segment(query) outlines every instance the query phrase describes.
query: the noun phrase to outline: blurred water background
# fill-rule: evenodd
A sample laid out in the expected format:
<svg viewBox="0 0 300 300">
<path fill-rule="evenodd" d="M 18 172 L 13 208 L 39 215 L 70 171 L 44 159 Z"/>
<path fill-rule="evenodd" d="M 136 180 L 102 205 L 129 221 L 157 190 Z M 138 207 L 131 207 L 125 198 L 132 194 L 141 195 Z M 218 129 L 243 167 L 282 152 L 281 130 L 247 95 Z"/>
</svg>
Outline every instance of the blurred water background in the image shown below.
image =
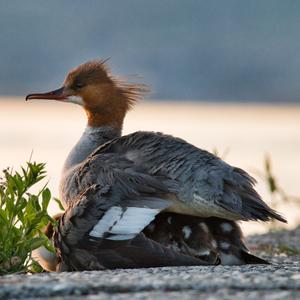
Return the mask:
<svg viewBox="0 0 300 300">
<path fill-rule="evenodd" d="M 160 99 L 234 101 L 299 102 L 300 86 L 300 41 L 299 37 L 300 17 L 300 2 L 291 0 L 253 0 L 249 1 L 231 0 L 224 1 L 214 0 L 154 0 L 150 1 L 130 0 L 106 0 L 102 1 L 58 0 L 45 1 L 31 0 L 24 1 L 12 0 L 8 1 L 0 0 L 0 94 L 18 95 L 26 93 L 30 90 L 47 90 L 62 81 L 66 71 L 80 63 L 93 58 L 111 58 L 110 64 L 116 73 L 124 75 L 138 74 L 143 76 L 143 81 L 153 87 L 152 99 Z"/>
<path fill-rule="evenodd" d="M 266 200 L 270 201 L 269 194 L 256 172 L 263 169 L 264 154 L 269 153 L 272 159 L 275 174 L 280 184 L 289 195 L 299 195 L 300 143 L 300 41 L 299 37 L 300 19 L 300 2 L 289 0 L 242 1 L 160 0 L 145 1 L 135 0 L 85 1 L 73 0 L 41 2 L 37 0 L 17 1 L 0 0 L 0 96 L 0 167 L 12 166 L 16 168 L 29 158 L 32 150 L 34 160 L 46 162 L 50 178 L 49 184 L 56 197 L 60 171 L 65 157 L 80 135 L 85 125 L 85 118 L 79 107 L 60 103 L 38 102 L 24 103 L 24 97 L 27 93 L 52 90 L 59 87 L 69 69 L 87 60 L 98 58 L 111 58 L 109 62 L 113 73 L 150 85 L 152 93 L 127 116 L 124 129 L 125 133 L 143 129 L 161 131 L 179 136 L 200 147 L 212 151 L 216 148 L 221 156 L 225 153 L 225 161 L 244 168 L 259 179 L 258 189 Z M 285 205 L 279 209 L 284 212 L 293 227 L 299 219 L 299 208 L 292 205 Z M 264 230 L 262 226 L 247 224 L 244 230 L 248 233 Z"/>
</svg>

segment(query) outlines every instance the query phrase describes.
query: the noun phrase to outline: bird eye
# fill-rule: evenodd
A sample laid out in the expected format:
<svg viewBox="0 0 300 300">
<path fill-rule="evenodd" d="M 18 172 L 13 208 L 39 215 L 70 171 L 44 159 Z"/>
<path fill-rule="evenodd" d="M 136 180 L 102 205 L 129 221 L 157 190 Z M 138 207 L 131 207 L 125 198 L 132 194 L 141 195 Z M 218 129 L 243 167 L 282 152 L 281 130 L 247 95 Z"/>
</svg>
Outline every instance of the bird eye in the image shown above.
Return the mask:
<svg viewBox="0 0 300 300">
<path fill-rule="evenodd" d="M 76 82 L 74 85 L 76 89 L 79 89 L 83 87 L 85 85 L 81 82 Z"/>
</svg>

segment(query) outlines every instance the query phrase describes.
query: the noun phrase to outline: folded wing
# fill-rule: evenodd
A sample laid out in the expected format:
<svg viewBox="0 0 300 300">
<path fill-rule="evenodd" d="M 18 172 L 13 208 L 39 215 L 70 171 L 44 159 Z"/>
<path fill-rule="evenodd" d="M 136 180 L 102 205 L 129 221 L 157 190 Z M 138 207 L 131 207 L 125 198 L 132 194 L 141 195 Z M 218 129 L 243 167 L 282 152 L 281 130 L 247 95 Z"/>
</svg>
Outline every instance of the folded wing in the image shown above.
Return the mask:
<svg viewBox="0 0 300 300">
<path fill-rule="evenodd" d="M 159 133 L 149 132 L 137 132 L 117 139 L 97 149 L 94 154 L 114 153 L 120 155 L 124 155 L 136 165 L 144 168 L 149 173 L 156 176 L 164 176 L 177 181 L 178 185 L 178 189 L 176 195 L 180 203 L 193 210 L 190 214 L 196 215 L 202 217 L 209 217 L 213 216 L 233 220 L 256 220 L 267 221 L 271 219 L 276 219 L 283 222 L 287 221 L 264 202 L 259 195 L 254 189 L 255 179 L 242 169 L 231 166 L 209 152 L 200 149 L 188 143 L 183 140 Z M 178 208 L 176 212 L 181 212 Z"/>
<path fill-rule="evenodd" d="M 116 164 L 113 155 L 107 155 L 93 156 L 74 173 L 73 182 L 74 190 L 83 191 L 78 195 L 73 191 L 75 198 L 60 219 L 59 224 L 54 234 L 54 240 L 60 261 L 59 270 L 90 270 L 110 268 L 127 268 L 184 265 L 195 265 L 208 264 L 204 261 L 176 252 L 147 238 L 141 233 L 146 226 L 150 224 L 156 215 L 172 204 L 168 196 L 176 190 L 176 183 L 164 177 L 151 175 L 140 168 L 135 167 L 133 163 L 125 159 Z M 93 169 L 97 170 L 94 175 Z"/>
</svg>

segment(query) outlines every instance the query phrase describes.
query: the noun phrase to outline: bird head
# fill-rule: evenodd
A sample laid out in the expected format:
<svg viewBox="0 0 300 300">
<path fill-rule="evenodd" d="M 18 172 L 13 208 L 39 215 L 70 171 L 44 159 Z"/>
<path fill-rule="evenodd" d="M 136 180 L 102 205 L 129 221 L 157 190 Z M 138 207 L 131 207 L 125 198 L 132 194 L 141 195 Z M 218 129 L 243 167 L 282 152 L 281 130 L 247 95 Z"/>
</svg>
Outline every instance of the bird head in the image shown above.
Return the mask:
<svg viewBox="0 0 300 300">
<path fill-rule="evenodd" d="M 109 70 L 104 61 L 95 60 L 97 61 L 90 61 L 80 65 L 69 72 L 60 88 L 46 93 L 34 93 L 26 96 L 26 100 L 36 99 L 57 100 L 57 101 L 75 103 L 81 105 L 87 113 L 88 121 L 88 125 L 92 127 L 106 126 L 121 127 L 126 113 L 134 104 L 147 90 L 146 86 L 139 84 L 130 84 L 115 78 L 111 75 Z"/>
</svg>

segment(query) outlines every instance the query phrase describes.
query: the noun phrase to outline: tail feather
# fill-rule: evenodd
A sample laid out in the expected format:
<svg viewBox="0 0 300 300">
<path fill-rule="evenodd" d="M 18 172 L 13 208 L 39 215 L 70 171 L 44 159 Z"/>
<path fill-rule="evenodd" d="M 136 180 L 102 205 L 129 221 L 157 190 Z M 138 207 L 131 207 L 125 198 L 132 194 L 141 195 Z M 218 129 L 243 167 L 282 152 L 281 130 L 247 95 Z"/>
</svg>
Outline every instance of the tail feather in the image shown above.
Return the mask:
<svg viewBox="0 0 300 300">
<path fill-rule="evenodd" d="M 228 179 L 224 180 L 224 193 L 222 201 L 218 204 L 227 210 L 239 213 L 245 220 L 265 221 L 269 221 L 275 219 L 284 223 L 287 223 L 286 219 L 270 207 L 262 200 L 261 196 L 257 193 L 253 187 L 256 182 L 254 178 L 250 176 L 247 172 L 239 168 L 233 168 L 233 177 Z"/>
<path fill-rule="evenodd" d="M 270 264 L 269 262 L 248 252 L 246 251 L 241 251 L 241 256 L 243 260 L 244 260 L 246 264 Z"/>
</svg>

